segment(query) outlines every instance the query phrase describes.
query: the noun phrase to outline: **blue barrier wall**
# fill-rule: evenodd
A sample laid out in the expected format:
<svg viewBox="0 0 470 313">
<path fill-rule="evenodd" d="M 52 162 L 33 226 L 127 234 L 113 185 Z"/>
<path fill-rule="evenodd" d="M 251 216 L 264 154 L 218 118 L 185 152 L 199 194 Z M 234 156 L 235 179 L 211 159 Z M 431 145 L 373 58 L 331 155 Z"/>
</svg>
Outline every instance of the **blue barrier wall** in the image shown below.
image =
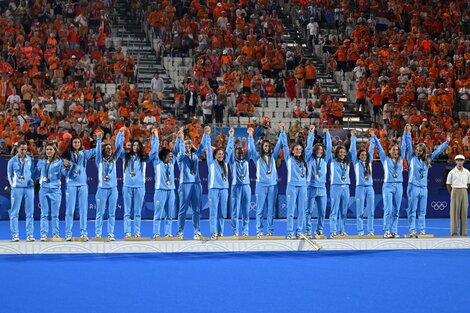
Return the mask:
<svg viewBox="0 0 470 313">
<path fill-rule="evenodd" d="M 449 217 L 449 204 L 450 198 L 445 186 L 446 175 L 452 169 L 453 165 L 438 163 L 431 166 L 429 173 L 428 181 L 429 185 L 427 213 L 427 217 Z M 8 219 L 8 211 L 10 207 L 10 195 L 4 191 L 4 187 L 8 185 L 6 174 L 7 160 L 0 160 L 0 166 L 3 174 L 0 178 L 0 220 L 4 220 Z M 94 219 L 96 211 L 96 205 L 95 196 L 97 184 L 97 174 L 95 162 L 90 161 L 87 168 L 89 189 L 89 218 Z M 148 166 L 147 173 L 146 194 L 142 217 L 147 219 L 153 217 L 153 201 L 154 187 L 153 166 Z M 279 170 L 279 194 L 276 214 L 277 218 L 285 218 L 287 210 L 285 193 L 286 187 L 286 168 L 284 163 L 281 163 Z M 374 183 L 374 188 L 376 192 L 376 216 L 379 217 L 383 216 L 383 206 L 381 190 L 383 179 L 383 168 L 379 162 L 373 163 Z M 202 179 L 203 190 L 202 203 L 203 208 L 202 213 L 202 218 L 208 218 L 207 195 L 207 167 L 205 162 L 200 162 L 200 172 Z M 251 205 L 251 217 L 255 218 L 256 203 L 254 195 L 255 187 L 255 169 L 253 164 L 251 164 L 250 173 L 250 178 L 253 195 Z M 351 196 L 348 209 L 348 216 L 353 217 L 355 216 L 354 186 L 351 186 Z M 404 196 L 402 200 L 402 205 L 400 213 L 402 217 L 406 216 L 407 200 L 406 190 L 407 186 L 406 181 L 404 184 Z M 117 218 L 123 218 L 123 203 L 122 198 L 120 195 L 118 203 Z M 63 197 L 60 212 L 60 218 L 63 219 L 65 214 L 65 192 L 63 192 Z M 35 219 L 39 219 L 40 213 L 37 194 L 35 200 L 36 205 L 35 212 Z M 122 167 L 120 161 L 118 163 L 118 177 L 122 177 Z M 121 194 L 122 186 L 122 179 L 119 179 L 118 189 Z M 19 217 L 24 219 L 24 213 L 22 209 Z M 351 181 L 353 181 L 353 171 L 351 171 Z M 405 180 L 407 180 L 407 173 L 404 173 Z M 64 191 L 65 184 L 63 181 L 62 187 Z M 327 210 L 329 212 L 329 200 Z M 188 216 L 192 213 L 188 211 Z"/>
</svg>

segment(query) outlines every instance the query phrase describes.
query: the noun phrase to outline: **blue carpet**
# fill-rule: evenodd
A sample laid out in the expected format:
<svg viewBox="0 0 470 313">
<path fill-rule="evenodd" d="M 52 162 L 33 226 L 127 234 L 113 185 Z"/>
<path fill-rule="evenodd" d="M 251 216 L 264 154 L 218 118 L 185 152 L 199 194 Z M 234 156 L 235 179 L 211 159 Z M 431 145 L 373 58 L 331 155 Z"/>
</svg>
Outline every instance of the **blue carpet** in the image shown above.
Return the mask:
<svg viewBox="0 0 470 313">
<path fill-rule="evenodd" d="M 443 250 L 423 251 L 409 251 L 335 252 L 331 251 L 288 253 L 232 253 L 89 255 L 56 255 L 0 256 L 0 276 L 3 282 L 0 300 L 0 312 L 34 313 L 73 312 L 237 312 L 381 312 L 468 312 L 470 301 L 467 290 L 470 273 L 467 269 L 470 256 L 470 250 Z"/>
</svg>

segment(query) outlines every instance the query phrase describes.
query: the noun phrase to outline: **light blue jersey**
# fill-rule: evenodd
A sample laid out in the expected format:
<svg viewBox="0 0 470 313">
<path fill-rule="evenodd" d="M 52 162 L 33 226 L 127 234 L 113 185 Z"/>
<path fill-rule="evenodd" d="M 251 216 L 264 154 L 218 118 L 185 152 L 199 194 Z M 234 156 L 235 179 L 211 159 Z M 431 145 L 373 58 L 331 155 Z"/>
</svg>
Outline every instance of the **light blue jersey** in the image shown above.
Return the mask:
<svg viewBox="0 0 470 313">
<path fill-rule="evenodd" d="M 368 162 L 363 161 L 358 158 L 356 148 L 356 136 L 351 136 L 351 140 L 350 155 L 354 168 L 355 178 L 356 182 L 356 186 L 373 186 L 372 171 L 372 163 L 375 145 L 373 140 L 370 141 L 368 153 Z"/>
<path fill-rule="evenodd" d="M 428 176 L 429 166 L 422 160 L 414 154 L 412 143 L 411 134 L 407 133 L 405 137 L 408 153 L 409 176 L 408 181 L 409 184 L 420 187 L 427 187 L 428 181 Z M 429 161 L 434 160 L 438 156 L 443 153 L 448 146 L 449 143 L 446 141 L 438 147 L 429 157 Z"/>
<path fill-rule="evenodd" d="M 249 135 L 248 140 L 249 155 L 250 154 L 256 166 L 256 182 L 257 186 L 274 186 L 278 184 L 278 175 L 277 170 L 276 161 L 279 156 L 280 151 L 281 147 L 281 142 L 279 139 L 272 153 L 273 154 L 262 156 L 256 152 L 256 148 L 254 143 L 254 139 Z"/>
<path fill-rule="evenodd" d="M 32 187 L 34 186 L 33 179 L 34 166 L 34 162 L 31 156 L 26 155 L 23 160 L 18 157 L 20 156 L 16 155 L 8 161 L 7 170 L 7 174 L 10 186 L 13 188 L 18 187 L 23 188 Z"/>
<path fill-rule="evenodd" d="M 119 133 L 116 137 L 116 151 L 112 157 L 108 159 L 103 158 L 102 153 L 102 143 L 101 138 L 97 137 L 96 155 L 95 160 L 98 170 L 98 187 L 107 189 L 117 187 L 116 163 L 123 149 L 124 135 Z"/>
<path fill-rule="evenodd" d="M 92 158 L 96 156 L 96 148 L 88 150 L 71 151 L 71 159 L 69 160 L 72 164 L 73 169 L 70 170 L 68 175 L 66 179 L 67 186 L 74 187 L 87 185 L 87 175 L 86 171 L 87 161 Z"/>
</svg>

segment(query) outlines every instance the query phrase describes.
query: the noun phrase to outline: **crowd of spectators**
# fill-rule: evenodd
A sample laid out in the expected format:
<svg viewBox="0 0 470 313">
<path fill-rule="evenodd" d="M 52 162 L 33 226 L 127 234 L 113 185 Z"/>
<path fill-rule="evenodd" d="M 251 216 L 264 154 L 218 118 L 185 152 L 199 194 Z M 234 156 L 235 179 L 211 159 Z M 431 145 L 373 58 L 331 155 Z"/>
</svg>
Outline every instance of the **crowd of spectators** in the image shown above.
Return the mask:
<svg viewBox="0 0 470 313">
<path fill-rule="evenodd" d="M 2 49 L 0 57 L 0 153 L 9 153 L 15 142 L 26 138 L 31 153 L 39 153 L 46 140 L 61 141 L 64 134 L 81 136 L 85 145 L 89 145 L 93 129 L 100 125 L 106 126 L 126 115 L 121 104 L 138 106 L 128 81 L 133 79 L 135 59 L 120 49 L 107 48 L 107 42 L 111 35 L 111 24 L 108 13 L 111 3 L 97 0 L 87 1 L 38 0 L 28 1 L 15 1 L 1 2 L 0 33 L 0 41 Z M 100 88 L 95 88 L 95 83 L 120 83 L 120 91 L 109 100 Z"/>
<path fill-rule="evenodd" d="M 131 0 L 127 3 L 133 11 L 142 10 L 144 22 L 158 36 L 171 54 L 194 56 L 193 73 L 178 85 L 175 104 L 188 112 L 184 121 L 170 114 L 162 120 L 162 79 L 156 76 L 157 83 L 140 94 L 137 86 L 131 88 L 135 60 L 120 49 L 107 48 L 106 41 L 112 32 L 107 12 L 112 3 L 99 1 L 37 1 L 30 2 L 14 1 L 3 7 L 0 23 L 3 50 L 0 66 L 0 106 L 0 153 L 9 153 L 17 140 L 28 139 L 31 153 L 38 153 L 46 140 L 56 140 L 62 148 L 73 134 L 81 136 L 85 147 L 93 146 L 93 130 L 99 127 L 104 131 L 106 140 L 112 140 L 116 130 L 125 125 L 129 130 L 127 137 L 139 138 L 145 143 L 152 128 L 158 125 L 163 135 L 162 146 L 171 147 L 176 127 L 184 127 L 187 135 L 197 144 L 201 138 L 204 124 L 222 124 L 228 116 L 252 116 L 256 107 L 265 105 L 267 97 L 287 97 L 292 117 L 313 117 L 316 109 L 320 109 L 321 124 L 333 126 L 342 124 L 343 103 L 328 93 L 316 79 L 317 68 L 304 56 L 303 42 L 290 46 L 283 41 L 285 26 L 278 14 L 279 6 L 276 1 L 263 0 L 251 1 L 170 1 L 152 2 Z M 445 140 L 445 132 L 452 132 L 454 137 L 447 156 L 459 153 L 469 157 L 468 115 L 457 116 L 458 111 L 468 111 L 470 46 L 467 36 L 469 15 L 467 3 L 462 1 L 427 2 L 421 1 L 387 2 L 365 1 L 292 1 L 288 4 L 306 30 L 306 45 L 315 54 L 321 53 L 330 57 L 327 62 L 328 70 L 345 72 L 344 79 L 352 78 L 356 88 L 357 110 L 364 110 L 373 107 L 376 128 L 384 144 L 398 136 L 405 123 L 414 124 L 414 140 L 434 146 Z M 113 82 L 119 85 L 117 92 L 108 99 L 100 88 L 93 87 L 100 82 Z M 251 119 L 249 126 L 270 128 L 270 116 Z M 299 131 L 291 136 L 293 140 L 304 132 L 301 126 Z"/>
<path fill-rule="evenodd" d="M 309 38 L 308 46 L 312 48 L 318 43 L 327 57 L 329 71 L 339 72 L 342 80 L 355 85 L 356 110 L 368 115 L 369 111 L 374 121 L 373 127 L 379 128 L 384 145 L 397 138 L 406 123 L 413 124 L 413 141 L 418 142 L 425 142 L 430 150 L 444 141 L 446 131 L 453 134 L 452 142 L 446 154 L 451 159 L 458 154 L 463 154 L 469 159 L 470 63 L 470 10 L 468 1 L 425 1 L 421 0 L 407 1 L 313 1 L 289 0 Z M 323 25 L 326 31 L 319 30 L 319 25 Z"/>
</svg>

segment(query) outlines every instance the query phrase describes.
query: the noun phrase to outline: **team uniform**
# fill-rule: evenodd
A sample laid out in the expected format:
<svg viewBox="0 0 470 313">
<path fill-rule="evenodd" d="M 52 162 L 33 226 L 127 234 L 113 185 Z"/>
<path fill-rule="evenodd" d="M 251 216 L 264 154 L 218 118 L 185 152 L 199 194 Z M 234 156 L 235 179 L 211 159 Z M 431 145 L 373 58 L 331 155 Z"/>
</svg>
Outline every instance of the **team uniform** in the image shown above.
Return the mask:
<svg viewBox="0 0 470 313">
<path fill-rule="evenodd" d="M 141 237 L 141 213 L 144 202 L 146 174 L 147 163 L 152 161 L 150 157 L 145 160 L 141 160 L 137 155 L 130 155 L 127 166 L 125 160 L 126 152 L 122 149 L 120 149 L 119 157 L 123 160 L 123 188 L 122 190 L 124 206 L 124 227 L 125 237 L 130 237 L 132 233 L 132 229 L 131 210 L 134 209 L 134 216 L 133 220 L 134 232 L 135 237 Z M 154 155 L 154 146 L 150 155 Z"/>
<path fill-rule="evenodd" d="M 316 235 L 323 235 L 324 222 L 326 213 L 327 197 L 326 185 L 327 175 L 327 165 L 331 159 L 332 153 L 331 135 L 327 131 L 324 135 L 324 147 L 325 151 L 324 156 L 319 158 L 315 155 L 312 155 L 313 145 L 315 139 L 315 135 L 311 133 L 308 134 L 307 145 L 305 151 L 306 156 L 312 156 L 308 162 L 308 166 L 307 183 L 308 181 L 307 193 L 308 197 L 306 211 L 306 230 L 307 236 L 311 236 L 312 228 L 312 217 L 314 208 L 316 208 L 318 213 L 318 223 L 315 231 Z"/>
<path fill-rule="evenodd" d="M 96 203 L 97 207 L 96 216 L 96 222 L 95 231 L 96 237 L 101 237 L 103 225 L 103 216 L 107 208 L 108 211 L 108 225 L 107 223 L 108 237 L 110 240 L 114 240 L 115 214 L 117 205 L 118 195 L 117 185 L 116 164 L 118 157 L 121 153 L 124 141 L 124 135 L 119 133 L 116 137 L 116 152 L 108 159 L 103 158 L 102 153 L 102 143 L 101 138 L 97 137 L 96 156 L 95 160 L 98 170 L 98 186 L 96 196 Z"/>
<path fill-rule="evenodd" d="M 409 173 L 407 193 L 408 197 L 408 210 L 407 210 L 410 234 L 416 234 L 416 215 L 418 215 L 418 229 L 420 234 L 425 234 L 425 221 L 428 193 L 427 187 L 428 181 L 428 175 L 429 167 L 425 162 L 415 155 L 413 151 L 411 133 L 406 133 L 405 137 L 408 153 L 407 158 L 408 156 Z M 441 145 L 429 156 L 429 160 L 431 161 L 444 152 L 448 145 L 448 141 L 446 141 Z"/>
<path fill-rule="evenodd" d="M 71 161 L 73 169 L 69 170 L 66 179 L 66 213 L 65 220 L 66 224 L 65 229 L 66 240 L 71 240 L 72 234 L 73 219 L 77 201 L 78 201 L 80 220 L 80 233 L 82 238 L 87 238 L 87 224 L 88 202 L 88 191 L 86 167 L 87 161 L 96 156 L 96 149 L 92 149 L 88 150 L 79 150 L 78 152 L 72 151 L 70 163 Z"/>
<path fill-rule="evenodd" d="M 211 238 L 215 239 L 219 236 L 223 236 L 223 225 L 224 227 L 223 219 L 227 217 L 228 186 L 229 188 L 228 179 L 228 168 L 227 164 L 228 160 L 228 156 L 232 153 L 231 148 L 233 145 L 233 136 L 230 136 L 228 141 L 227 148 L 225 152 L 224 159 L 222 166 L 219 163 L 214 157 L 211 148 L 211 140 L 209 135 L 204 134 L 203 140 L 204 146 L 207 150 L 208 178 L 208 202 L 210 213 L 210 224 Z"/>
<path fill-rule="evenodd" d="M 369 162 L 365 162 L 359 159 L 356 152 L 356 136 L 351 136 L 351 141 L 350 154 L 353 162 L 356 184 L 355 193 L 356 211 L 357 231 L 359 235 L 364 235 L 364 227 L 363 222 L 364 216 L 367 216 L 367 230 L 369 235 L 374 235 L 374 219 L 375 197 L 375 192 L 373 188 L 372 163 L 375 145 L 372 139 L 369 144 L 368 157 Z"/>
<path fill-rule="evenodd" d="M 280 139 L 283 147 L 284 157 L 287 168 L 287 188 L 286 192 L 287 202 L 287 238 L 292 239 L 296 238 L 294 235 L 294 219 L 295 213 L 297 210 L 297 225 L 296 232 L 298 236 L 304 232 L 305 208 L 307 201 L 307 163 L 302 155 L 300 160 L 299 160 L 290 154 L 287 141 L 287 136 L 283 130 L 280 134 Z"/>
<path fill-rule="evenodd" d="M 231 153 L 228 157 L 228 162 L 230 166 L 232 179 L 231 194 L 231 224 L 234 237 L 239 235 L 238 229 L 239 223 L 239 214 L 241 214 L 242 222 L 242 236 L 248 236 L 249 230 L 249 210 L 251 202 L 251 193 L 249 165 L 250 153 L 247 153 L 243 159 L 237 159 L 234 154 L 235 152 L 232 140 L 232 146 L 230 149 Z"/>
<path fill-rule="evenodd" d="M 204 151 L 202 143 L 195 152 L 185 153 L 184 141 L 179 140 L 179 143 L 177 160 L 179 171 L 179 187 L 178 191 L 179 199 L 178 224 L 178 235 L 182 237 L 184 232 L 184 228 L 186 217 L 186 215 L 189 205 L 193 211 L 192 218 L 195 239 L 199 239 L 201 235 L 200 230 L 200 221 L 201 201 L 202 187 L 199 172 L 199 159 Z"/>
<path fill-rule="evenodd" d="M 349 204 L 350 192 L 350 174 L 349 176 L 350 168 L 350 164 L 345 160 L 339 161 L 333 155 L 329 161 L 330 171 L 330 200 L 331 204 L 330 221 L 330 237 L 335 237 L 339 228 L 339 235 L 347 235 L 345 229 L 345 225 L 347 217 L 347 212 Z M 351 160 L 351 151 L 349 151 L 349 157 Z"/>
<path fill-rule="evenodd" d="M 61 183 L 61 175 L 65 176 L 69 175 L 61 159 L 56 159 L 51 162 L 47 159 L 42 159 L 38 161 L 34 174 L 35 180 L 39 179 L 40 186 L 39 195 L 39 202 L 41 211 L 40 226 L 41 240 L 45 240 L 49 232 L 49 213 L 51 217 L 52 235 L 53 238 L 59 238 L 59 212 L 62 198 Z M 73 167 L 69 170 L 74 171 Z"/>
<path fill-rule="evenodd" d="M 165 237 L 172 237 L 172 218 L 174 214 L 175 204 L 175 189 L 174 166 L 177 158 L 173 158 L 171 162 L 166 163 L 158 157 L 157 153 L 154 158 L 153 164 L 155 172 L 155 182 L 154 205 L 153 230 L 154 238 L 160 237 L 160 228 L 162 220 L 164 224 L 164 233 Z M 152 136 L 152 149 L 156 152 L 158 152 L 160 143 L 158 137 Z"/>
<path fill-rule="evenodd" d="M 15 241 L 19 240 L 18 216 L 21 205 L 24 199 L 24 203 L 26 218 L 26 232 L 28 241 L 34 241 L 34 227 L 33 223 L 34 203 L 34 186 L 33 179 L 34 163 L 32 158 L 27 154 L 22 161 L 17 154 L 8 161 L 7 170 L 8 179 L 11 189 L 10 227 L 12 238 Z"/>
<path fill-rule="evenodd" d="M 248 145 L 249 153 L 256 166 L 256 191 L 255 189 L 257 207 L 256 210 L 256 227 L 257 235 L 260 236 L 263 234 L 263 216 L 266 208 L 267 214 L 267 236 L 272 235 L 274 231 L 274 223 L 273 221 L 274 217 L 276 200 L 278 192 L 278 178 L 276 162 L 280 152 L 281 146 L 281 142 L 279 139 L 272 153 L 263 157 L 259 154 L 256 151 L 255 145 L 252 136 L 248 136 Z"/>
<path fill-rule="evenodd" d="M 387 155 L 383 149 L 378 139 L 375 135 L 372 139 L 377 147 L 384 170 L 384 181 L 382 189 L 384 208 L 384 224 L 383 229 L 385 238 L 399 237 L 398 232 L 397 234 L 399 212 L 401 205 L 403 190 L 403 159 L 405 158 L 406 150 L 406 145 L 405 138 L 402 138 L 402 142 L 399 160 L 394 160 Z"/>
</svg>

